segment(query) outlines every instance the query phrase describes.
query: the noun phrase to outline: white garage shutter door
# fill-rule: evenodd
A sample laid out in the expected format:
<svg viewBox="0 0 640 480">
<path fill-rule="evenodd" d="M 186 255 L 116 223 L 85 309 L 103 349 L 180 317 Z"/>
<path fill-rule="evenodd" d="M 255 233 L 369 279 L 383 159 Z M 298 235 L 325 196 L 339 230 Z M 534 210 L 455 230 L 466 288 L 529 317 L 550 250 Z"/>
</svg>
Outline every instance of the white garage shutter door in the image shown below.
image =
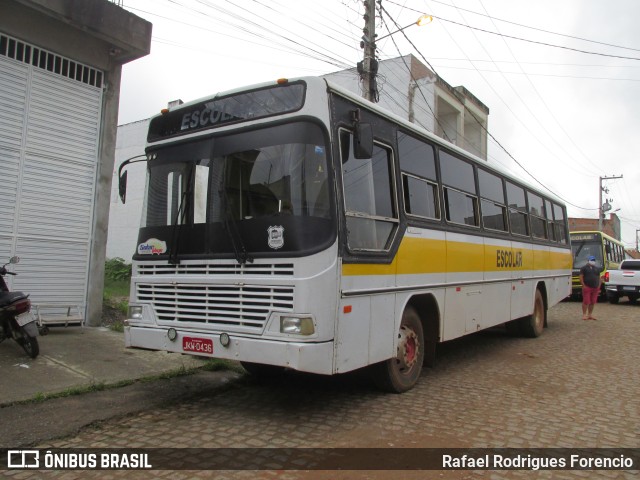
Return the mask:
<svg viewBox="0 0 640 480">
<path fill-rule="evenodd" d="M 11 255 L 21 256 L 21 263 L 14 269 L 20 275 L 12 278 L 12 288 L 30 293 L 33 303 L 72 303 L 84 306 L 86 298 L 97 164 L 102 97 L 102 72 L 4 35 L 0 32 L 0 165 L 3 194 L 0 198 L 0 260 L 5 261 Z"/>
</svg>

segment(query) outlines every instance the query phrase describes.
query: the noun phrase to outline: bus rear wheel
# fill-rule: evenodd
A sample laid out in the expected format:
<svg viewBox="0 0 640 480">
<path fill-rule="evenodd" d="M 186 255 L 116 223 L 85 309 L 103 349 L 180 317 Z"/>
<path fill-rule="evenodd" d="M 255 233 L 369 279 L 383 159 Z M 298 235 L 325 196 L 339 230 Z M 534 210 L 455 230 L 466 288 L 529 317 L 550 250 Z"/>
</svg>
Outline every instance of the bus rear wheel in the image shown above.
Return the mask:
<svg viewBox="0 0 640 480">
<path fill-rule="evenodd" d="M 383 390 L 394 393 L 400 393 L 410 390 L 417 382 L 421 372 L 425 354 L 423 329 L 419 316 L 412 307 L 407 307 L 403 314 L 398 337 L 398 344 L 396 357 L 371 366 L 371 372 L 374 383 Z"/>
<path fill-rule="evenodd" d="M 520 325 L 523 336 L 533 338 L 540 336 L 542 333 L 544 328 L 546 317 L 546 310 L 544 300 L 541 292 L 538 288 L 535 293 L 534 304 L 534 308 L 532 314 L 521 319 L 521 323 Z"/>
<path fill-rule="evenodd" d="M 512 320 L 505 324 L 507 333 L 512 336 L 519 336 L 533 338 L 537 337 L 542 334 L 546 321 L 546 312 L 544 300 L 541 291 L 537 288 L 534 299 L 534 306 L 533 313 L 524 317 Z"/>
</svg>

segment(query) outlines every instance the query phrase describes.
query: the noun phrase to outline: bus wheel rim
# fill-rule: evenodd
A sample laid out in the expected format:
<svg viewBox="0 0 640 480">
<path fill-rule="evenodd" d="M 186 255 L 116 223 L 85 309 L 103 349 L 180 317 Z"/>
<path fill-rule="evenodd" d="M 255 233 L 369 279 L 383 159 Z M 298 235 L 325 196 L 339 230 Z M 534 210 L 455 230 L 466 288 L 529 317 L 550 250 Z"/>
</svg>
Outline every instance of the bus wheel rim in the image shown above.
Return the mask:
<svg viewBox="0 0 640 480">
<path fill-rule="evenodd" d="M 417 361 L 420 347 L 418 338 L 415 332 L 409 328 L 402 326 L 400 331 L 398 349 L 398 358 L 401 370 L 409 370 L 414 366 Z"/>
<path fill-rule="evenodd" d="M 542 326 L 543 328 L 544 319 L 543 310 L 544 310 L 542 302 L 542 300 L 537 298 L 534 310 L 534 321 L 536 326 L 541 328 Z"/>
</svg>

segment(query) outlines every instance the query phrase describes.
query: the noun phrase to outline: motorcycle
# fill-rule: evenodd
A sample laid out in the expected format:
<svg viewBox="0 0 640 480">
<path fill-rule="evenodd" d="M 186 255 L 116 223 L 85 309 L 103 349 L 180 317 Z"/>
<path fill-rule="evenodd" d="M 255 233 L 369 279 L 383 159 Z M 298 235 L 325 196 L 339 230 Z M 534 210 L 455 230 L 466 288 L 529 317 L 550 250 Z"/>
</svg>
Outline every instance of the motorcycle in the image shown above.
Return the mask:
<svg viewBox="0 0 640 480">
<path fill-rule="evenodd" d="M 28 297 L 29 295 L 22 292 L 14 291 L 10 291 L 5 280 L 5 275 L 18 275 L 5 269 L 7 265 L 19 263 L 19 257 L 15 256 L 0 268 L 0 342 L 10 338 L 14 339 L 24 350 L 31 358 L 35 358 L 39 355 L 38 332 L 35 317 L 31 311 L 31 302 Z"/>
</svg>

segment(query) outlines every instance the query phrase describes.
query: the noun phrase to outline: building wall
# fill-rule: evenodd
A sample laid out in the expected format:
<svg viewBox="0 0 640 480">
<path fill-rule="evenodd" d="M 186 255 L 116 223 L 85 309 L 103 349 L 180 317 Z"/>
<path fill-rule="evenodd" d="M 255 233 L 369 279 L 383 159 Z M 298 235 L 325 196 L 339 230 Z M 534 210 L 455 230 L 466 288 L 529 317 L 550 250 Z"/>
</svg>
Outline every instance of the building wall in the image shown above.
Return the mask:
<svg viewBox="0 0 640 480">
<path fill-rule="evenodd" d="M 86 306 L 85 315 L 88 325 L 98 325 L 101 321 L 105 252 L 107 240 L 109 202 L 113 169 L 120 82 L 122 64 L 149 53 L 151 34 L 151 24 L 106 0 L 1 0 L 0 5 L 0 32 L 33 46 L 97 69 L 103 72 L 103 90 L 101 98 L 99 128 L 95 135 L 96 150 L 93 158 L 83 159 L 93 162 L 94 184 L 90 189 L 92 196 L 90 202 L 92 211 L 85 226 L 90 242 L 85 291 Z M 34 193 L 41 196 L 45 205 L 55 202 L 60 209 L 74 204 L 73 196 L 51 198 L 44 189 Z M 29 151 L 32 137 L 24 130 L 19 163 L 20 172 L 24 170 L 25 152 Z M 57 250 L 52 249 L 40 257 L 38 268 L 45 270 L 48 262 L 55 263 Z M 65 117 L 65 110 L 62 106 L 52 119 L 61 125 L 72 123 L 72 117 Z M 52 90 L 47 100 L 65 102 Z M 37 99 L 25 98 L 25 105 L 37 106 Z M 55 130 L 41 141 L 55 140 Z M 74 166 L 70 161 L 68 172 L 71 179 L 74 174 Z M 45 65 L 46 74 L 56 75 L 55 68 L 50 70 Z M 30 284 L 23 284 L 24 289 L 29 291 Z M 25 95 L 30 95 L 31 90 L 27 89 Z M 29 264 L 29 258 L 25 258 L 25 264 Z M 39 174 L 47 175 L 43 169 Z M 27 118 L 27 110 L 22 115 Z"/>
</svg>

